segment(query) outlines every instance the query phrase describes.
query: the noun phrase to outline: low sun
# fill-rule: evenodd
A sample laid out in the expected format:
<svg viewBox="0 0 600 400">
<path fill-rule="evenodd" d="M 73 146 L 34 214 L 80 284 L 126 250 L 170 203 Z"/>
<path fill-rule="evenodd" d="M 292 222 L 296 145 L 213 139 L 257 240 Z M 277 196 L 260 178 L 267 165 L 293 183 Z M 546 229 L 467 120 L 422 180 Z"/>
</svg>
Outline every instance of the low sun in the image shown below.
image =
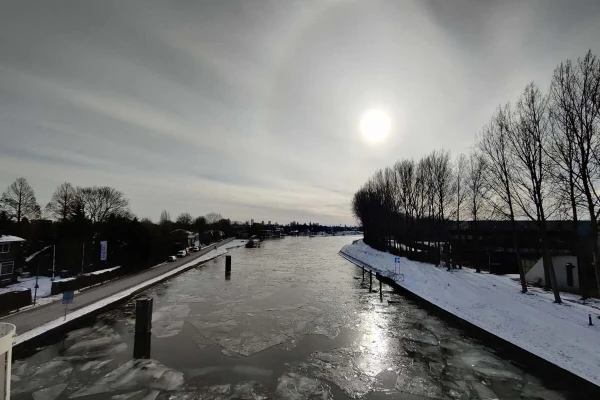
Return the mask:
<svg viewBox="0 0 600 400">
<path fill-rule="evenodd" d="M 379 109 L 370 109 L 363 114 L 360 121 L 360 130 L 365 139 L 369 142 L 374 144 L 383 141 L 387 136 L 390 130 L 391 121 L 388 115 L 383 111 Z"/>
</svg>

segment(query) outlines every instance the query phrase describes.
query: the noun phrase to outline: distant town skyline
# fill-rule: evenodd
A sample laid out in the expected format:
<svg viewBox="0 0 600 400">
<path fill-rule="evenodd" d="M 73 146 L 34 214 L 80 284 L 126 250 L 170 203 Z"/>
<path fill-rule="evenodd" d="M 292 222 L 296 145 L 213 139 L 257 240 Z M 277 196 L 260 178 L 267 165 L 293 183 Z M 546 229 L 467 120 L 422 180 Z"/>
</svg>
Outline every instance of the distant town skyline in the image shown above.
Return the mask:
<svg viewBox="0 0 600 400">
<path fill-rule="evenodd" d="M 516 98 L 531 79 L 545 89 L 557 64 L 568 58 L 575 59 L 600 44 L 600 2 L 591 0 L 491 1 L 398 1 L 394 0 L 244 1 L 147 2 L 41 1 L 5 1 L 0 18 L 0 37 L 4 38 L 0 55 L 0 192 L 20 176 L 27 178 L 43 208 L 57 186 L 65 181 L 77 186 L 107 185 L 124 192 L 135 215 L 156 221 L 164 208 L 174 217 L 185 211 L 195 216 L 216 212 L 232 220 L 318 221 L 324 224 L 356 224 L 351 214 L 351 196 L 373 171 L 402 158 L 421 156 L 436 148 L 447 148 L 454 155 L 469 151 L 477 134 L 497 106 Z"/>
</svg>

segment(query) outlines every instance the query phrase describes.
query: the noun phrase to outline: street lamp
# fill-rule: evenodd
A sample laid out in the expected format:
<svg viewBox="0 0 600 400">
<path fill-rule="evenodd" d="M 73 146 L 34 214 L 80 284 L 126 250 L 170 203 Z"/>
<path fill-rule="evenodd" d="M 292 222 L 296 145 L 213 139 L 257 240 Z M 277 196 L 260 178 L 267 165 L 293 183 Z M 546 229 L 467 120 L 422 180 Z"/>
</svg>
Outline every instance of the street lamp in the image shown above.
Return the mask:
<svg viewBox="0 0 600 400">
<path fill-rule="evenodd" d="M 33 305 L 37 304 L 36 303 L 37 295 L 37 291 L 39 287 L 38 283 L 39 275 L 39 266 L 40 260 L 38 256 L 37 259 L 37 266 L 36 279 L 36 283 L 34 289 L 34 296 Z"/>
</svg>

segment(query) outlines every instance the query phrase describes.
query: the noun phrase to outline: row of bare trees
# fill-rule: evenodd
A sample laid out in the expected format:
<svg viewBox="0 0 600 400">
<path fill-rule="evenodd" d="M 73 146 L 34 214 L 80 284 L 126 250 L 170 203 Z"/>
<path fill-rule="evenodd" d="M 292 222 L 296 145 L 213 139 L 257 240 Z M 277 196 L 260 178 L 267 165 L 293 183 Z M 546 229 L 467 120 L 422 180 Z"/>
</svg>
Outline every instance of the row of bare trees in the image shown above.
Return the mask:
<svg viewBox="0 0 600 400">
<path fill-rule="evenodd" d="M 555 69 L 549 90 L 545 92 L 534 83 L 528 84 L 516 103 L 500 106 L 477 137 L 475 145 L 468 156 L 461 154 L 452 162 L 448 151 L 436 151 L 418 160 L 401 160 L 391 167 L 375 173 L 355 195 L 352 206 L 354 214 L 364 227 L 366 240 L 379 246 L 392 236 L 409 247 L 416 234 L 421 240 L 440 241 L 444 226 L 454 220 L 459 231 L 461 219 L 469 219 L 476 230 L 477 222 L 483 219 L 503 219 L 511 222 L 513 241 L 523 291 L 527 291 L 519 251 L 517 224 L 519 220 L 528 219 L 535 222 L 541 241 L 546 286 L 553 288 L 556 303 L 560 301 L 552 260 L 552 250 L 548 236 L 548 220 L 553 219 L 572 220 L 573 232 L 577 232 L 580 219 L 589 221 L 589 232 L 582 240 L 574 239 L 573 253 L 583 259 L 590 255 L 595 267 L 596 285 L 600 290 L 600 250 L 598 244 L 598 220 L 600 212 L 600 61 L 591 51 L 575 62 L 567 60 Z M 425 221 L 429 227 L 426 238 L 411 226 L 423 226 Z M 587 296 L 585 282 L 580 282 L 583 296 Z"/>
<path fill-rule="evenodd" d="M 129 202 L 122 192 L 110 187 L 74 187 L 69 183 L 63 183 L 55 190 L 50 201 L 45 208 L 45 212 L 48 217 L 61 221 L 80 215 L 94 223 L 103 222 L 110 216 L 130 216 Z M 34 191 L 25 178 L 21 177 L 15 180 L 6 190 L 0 199 L 0 210 L 10 219 L 14 219 L 18 224 L 24 219 L 39 219 L 42 215 L 41 208 L 37 201 Z"/>
<path fill-rule="evenodd" d="M 110 217 L 134 218 L 129 207 L 129 201 L 122 192 L 108 186 L 74 187 L 71 183 L 65 182 L 56 188 L 49 202 L 44 209 L 44 216 L 59 221 L 65 221 L 76 218 L 84 218 L 93 223 L 103 223 Z M 38 219 L 42 217 L 42 210 L 36 198 L 34 191 L 25 178 L 21 177 L 15 180 L 5 191 L 0 199 L 0 210 L 10 219 L 14 220 L 18 223 L 25 219 Z M 185 212 L 176 217 L 175 224 L 184 227 L 206 225 L 210 226 L 219 223 L 223 218 L 221 214 L 212 212 L 194 219 L 190 213 Z M 171 222 L 170 214 L 164 209 L 159 218 L 159 225 L 163 225 Z"/>
<path fill-rule="evenodd" d="M 74 187 L 69 183 L 65 182 L 58 187 L 53 194 L 51 199 L 45 208 L 48 215 L 52 218 L 60 221 L 79 216 L 81 216 L 89 220 L 93 223 L 100 223 L 106 221 L 110 216 L 127 217 L 131 215 L 129 208 L 129 202 L 122 192 L 107 186 L 100 187 L 96 186 L 90 187 Z"/>
</svg>

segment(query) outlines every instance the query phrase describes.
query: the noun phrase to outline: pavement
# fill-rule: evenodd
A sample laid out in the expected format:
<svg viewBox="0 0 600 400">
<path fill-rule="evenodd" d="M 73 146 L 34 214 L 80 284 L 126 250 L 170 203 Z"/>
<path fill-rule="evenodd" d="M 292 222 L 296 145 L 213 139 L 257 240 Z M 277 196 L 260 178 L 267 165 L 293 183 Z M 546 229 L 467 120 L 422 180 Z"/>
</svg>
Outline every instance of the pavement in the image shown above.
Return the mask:
<svg viewBox="0 0 600 400">
<path fill-rule="evenodd" d="M 220 246 L 225 244 L 233 239 L 225 239 L 219 242 L 203 247 L 200 251 L 193 253 L 174 262 L 169 262 L 152 268 L 139 273 L 121 278 L 102 285 L 86 289 L 75 295 L 74 301 L 68 308 L 70 313 L 116 294 L 166 273 L 194 260 L 213 250 L 215 246 Z M 64 315 L 65 311 L 65 307 L 61 302 L 57 301 L 40 307 L 36 307 L 31 309 L 8 315 L 0 319 L 0 322 L 10 323 L 16 326 L 19 335 L 52 321 Z"/>
</svg>

